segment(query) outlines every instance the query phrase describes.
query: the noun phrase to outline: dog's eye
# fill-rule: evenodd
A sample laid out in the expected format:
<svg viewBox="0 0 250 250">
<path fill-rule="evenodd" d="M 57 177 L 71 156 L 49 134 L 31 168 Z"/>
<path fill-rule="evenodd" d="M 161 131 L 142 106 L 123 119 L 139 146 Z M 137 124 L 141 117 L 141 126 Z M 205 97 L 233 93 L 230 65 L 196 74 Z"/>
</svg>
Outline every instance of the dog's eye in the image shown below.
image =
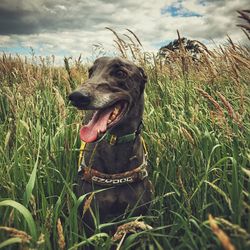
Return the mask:
<svg viewBox="0 0 250 250">
<path fill-rule="evenodd" d="M 115 75 L 119 78 L 126 78 L 127 77 L 127 73 L 126 72 L 122 70 L 119 70 L 115 72 Z"/>
</svg>

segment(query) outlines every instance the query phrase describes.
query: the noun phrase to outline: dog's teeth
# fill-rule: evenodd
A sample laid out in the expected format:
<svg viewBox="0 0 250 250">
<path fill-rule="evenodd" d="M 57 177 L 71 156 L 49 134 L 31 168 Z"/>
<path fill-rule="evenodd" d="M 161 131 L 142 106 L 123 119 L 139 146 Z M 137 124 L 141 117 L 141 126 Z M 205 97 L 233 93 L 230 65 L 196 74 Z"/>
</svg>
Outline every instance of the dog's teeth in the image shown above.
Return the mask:
<svg viewBox="0 0 250 250">
<path fill-rule="evenodd" d="M 113 112 L 114 114 L 118 114 L 120 110 L 120 107 L 115 107 Z"/>
<path fill-rule="evenodd" d="M 118 115 L 120 111 L 120 107 L 115 107 L 112 113 L 109 118 L 108 123 L 108 124 L 115 120 Z"/>
<path fill-rule="evenodd" d="M 112 113 L 112 117 L 115 116 L 117 116 L 119 113 L 120 109 L 116 107 L 115 107 L 114 111 Z"/>
</svg>

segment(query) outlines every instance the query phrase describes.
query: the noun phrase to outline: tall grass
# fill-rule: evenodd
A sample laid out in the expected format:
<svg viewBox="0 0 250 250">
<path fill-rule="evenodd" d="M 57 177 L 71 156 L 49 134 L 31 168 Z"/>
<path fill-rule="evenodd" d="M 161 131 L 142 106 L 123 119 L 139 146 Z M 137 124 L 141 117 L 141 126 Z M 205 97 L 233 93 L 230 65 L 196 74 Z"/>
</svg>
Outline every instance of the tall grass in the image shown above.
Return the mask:
<svg viewBox="0 0 250 250">
<path fill-rule="evenodd" d="M 149 153 L 150 176 L 155 187 L 155 196 L 148 215 L 143 219 L 154 229 L 146 229 L 131 235 L 116 242 L 118 248 L 128 249 L 139 241 L 142 249 L 159 249 L 220 249 L 229 243 L 239 249 L 247 249 L 250 245 L 249 191 L 250 129 L 250 100 L 249 83 L 250 55 L 248 49 L 233 43 L 229 38 L 228 44 L 211 52 L 205 47 L 199 62 L 194 61 L 185 49 L 172 53 L 168 60 L 143 52 L 140 42 L 133 32 L 129 31 L 128 35 L 122 37 L 114 32 L 118 49 L 117 54 L 135 61 L 143 67 L 148 76 L 148 81 L 145 95 L 144 134 Z M 0 247 L 12 249 L 19 246 L 40 249 L 74 249 L 91 244 L 99 248 L 109 249 L 112 244 L 112 236 L 101 231 L 108 225 L 97 225 L 96 234 L 87 240 L 84 231 L 80 229 L 81 222 L 77 215 L 77 209 L 84 197 L 77 198 L 73 191 L 77 169 L 77 161 L 79 150 L 78 132 L 82 114 L 70 106 L 67 100 L 68 93 L 87 78 L 87 67 L 78 60 L 65 59 L 65 68 L 55 66 L 53 57 L 24 59 L 3 54 L 0 59 L 0 162 L 1 166 L 0 171 Z M 225 242 L 220 236 L 221 231 L 231 240 Z M 129 222 L 130 217 L 121 223 Z"/>
</svg>

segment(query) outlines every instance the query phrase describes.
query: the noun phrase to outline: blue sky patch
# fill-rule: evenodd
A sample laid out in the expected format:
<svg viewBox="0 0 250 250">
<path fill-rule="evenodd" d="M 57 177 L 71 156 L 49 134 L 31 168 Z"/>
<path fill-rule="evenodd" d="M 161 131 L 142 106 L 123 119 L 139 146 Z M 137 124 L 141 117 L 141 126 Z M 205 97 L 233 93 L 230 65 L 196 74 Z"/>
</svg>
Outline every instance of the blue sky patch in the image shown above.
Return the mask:
<svg viewBox="0 0 250 250">
<path fill-rule="evenodd" d="M 31 49 L 28 47 L 19 47 L 18 45 L 13 47 L 8 47 L 0 46 L 0 51 L 2 52 L 4 51 L 6 53 L 16 54 L 25 55 L 31 55 Z"/>
<path fill-rule="evenodd" d="M 171 6 L 167 6 L 161 9 L 161 14 L 163 15 L 167 13 L 170 13 L 172 17 L 190 17 L 194 16 L 196 17 L 200 17 L 203 16 L 198 13 L 194 12 L 193 12 L 181 7 L 182 6 L 178 7 L 175 6 L 171 5 L 169 5 Z"/>
</svg>

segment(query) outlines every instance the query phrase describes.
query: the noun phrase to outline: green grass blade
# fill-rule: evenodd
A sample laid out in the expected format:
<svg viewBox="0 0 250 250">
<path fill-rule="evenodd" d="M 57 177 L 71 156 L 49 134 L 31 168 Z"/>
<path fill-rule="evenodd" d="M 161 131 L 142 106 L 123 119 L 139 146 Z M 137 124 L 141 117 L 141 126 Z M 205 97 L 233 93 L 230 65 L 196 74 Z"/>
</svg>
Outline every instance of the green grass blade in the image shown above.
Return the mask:
<svg viewBox="0 0 250 250">
<path fill-rule="evenodd" d="M 39 157 L 40 152 L 41 138 L 41 133 L 39 136 L 39 143 L 37 156 L 35 164 L 33 169 L 29 180 L 26 186 L 26 189 L 24 195 L 24 205 L 27 206 L 29 202 L 30 198 L 32 194 L 33 189 L 34 189 L 36 177 L 37 170 Z"/>
<path fill-rule="evenodd" d="M 4 241 L 1 243 L 0 244 L 0 249 L 4 248 L 6 247 L 17 243 L 21 243 L 22 241 L 21 239 L 17 237 L 13 237 L 13 238 L 8 239 Z"/>
<path fill-rule="evenodd" d="M 32 235 L 32 239 L 36 241 L 37 239 L 37 232 L 35 223 L 33 218 L 31 214 L 27 208 L 26 208 L 21 204 L 15 201 L 11 200 L 5 200 L 0 202 L 0 207 L 3 206 L 10 206 L 14 208 L 20 212 L 24 217 L 28 225 L 30 232 L 31 237 Z"/>
<path fill-rule="evenodd" d="M 69 250 L 74 250 L 79 248 L 80 247 L 85 245 L 89 243 L 92 243 L 101 239 L 109 238 L 109 235 L 105 233 L 98 233 L 94 235 L 89 238 L 78 243 L 68 249 Z"/>
</svg>

